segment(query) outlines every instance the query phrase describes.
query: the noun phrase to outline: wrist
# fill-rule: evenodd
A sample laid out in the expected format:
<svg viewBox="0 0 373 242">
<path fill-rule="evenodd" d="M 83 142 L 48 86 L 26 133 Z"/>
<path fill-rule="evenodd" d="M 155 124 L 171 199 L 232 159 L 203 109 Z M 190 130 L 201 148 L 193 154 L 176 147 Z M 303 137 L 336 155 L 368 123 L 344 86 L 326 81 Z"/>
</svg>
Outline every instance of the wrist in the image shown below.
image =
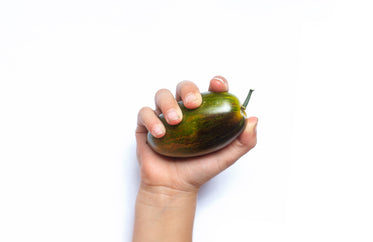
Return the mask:
<svg viewBox="0 0 373 242">
<path fill-rule="evenodd" d="M 147 186 L 142 184 L 138 192 L 136 203 L 135 223 L 133 240 L 134 242 L 141 241 L 170 241 L 181 242 L 192 241 L 193 224 L 196 206 L 197 191 L 192 192 L 179 190 L 161 186 Z"/>
<path fill-rule="evenodd" d="M 138 192 L 136 204 L 141 204 L 156 207 L 170 206 L 175 207 L 181 207 L 187 205 L 194 204 L 197 198 L 198 190 L 194 190 L 186 191 L 168 187 L 164 186 L 157 186 L 149 185 L 142 183 L 141 184 Z"/>
</svg>

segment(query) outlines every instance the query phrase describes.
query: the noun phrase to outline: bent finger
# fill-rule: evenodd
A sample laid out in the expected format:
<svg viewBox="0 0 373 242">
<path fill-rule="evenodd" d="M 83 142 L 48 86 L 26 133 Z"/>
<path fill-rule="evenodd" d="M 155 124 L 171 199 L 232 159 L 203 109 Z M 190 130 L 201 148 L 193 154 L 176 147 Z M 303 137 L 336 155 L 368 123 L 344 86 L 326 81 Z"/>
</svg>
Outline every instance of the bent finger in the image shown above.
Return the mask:
<svg viewBox="0 0 373 242">
<path fill-rule="evenodd" d="M 182 100 L 184 104 L 185 107 L 189 109 L 194 109 L 200 106 L 202 102 L 202 97 L 198 88 L 197 85 L 190 81 L 182 81 L 177 85 L 176 90 L 176 100 L 178 101 Z"/>
<path fill-rule="evenodd" d="M 172 94 L 169 90 L 165 89 L 161 89 L 156 93 L 155 98 L 156 110 L 164 114 L 167 123 L 171 125 L 175 125 L 181 122 L 182 118 L 182 113 L 180 108 L 177 102 Z"/>
<path fill-rule="evenodd" d="M 159 138 L 165 135 L 165 128 L 163 124 L 156 114 L 152 109 L 148 107 L 144 107 L 139 111 L 138 116 L 137 127 L 136 132 L 137 134 L 150 132 L 154 137 Z"/>
</svg>

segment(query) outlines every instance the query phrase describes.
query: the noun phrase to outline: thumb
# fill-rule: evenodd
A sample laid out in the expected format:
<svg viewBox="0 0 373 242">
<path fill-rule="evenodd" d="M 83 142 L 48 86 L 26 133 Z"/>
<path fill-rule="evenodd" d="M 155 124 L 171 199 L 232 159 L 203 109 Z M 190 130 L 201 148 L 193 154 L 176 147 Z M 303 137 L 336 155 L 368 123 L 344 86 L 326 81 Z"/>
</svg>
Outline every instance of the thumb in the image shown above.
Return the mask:
<svg viewBox="0 0 373 242">
<path fill-rule="evenodd" d="M 217 156 L 219 160 L 218 162 L 220 163 L 222 168 L 225 169 L 233 164 L 241 157 L 257 145 L 257 129 L 258 117 L 251 117 L 246 120 L 246 126 L 244 130 L 239 137 L 226 147 L 218 152 Z"/>
</svg>

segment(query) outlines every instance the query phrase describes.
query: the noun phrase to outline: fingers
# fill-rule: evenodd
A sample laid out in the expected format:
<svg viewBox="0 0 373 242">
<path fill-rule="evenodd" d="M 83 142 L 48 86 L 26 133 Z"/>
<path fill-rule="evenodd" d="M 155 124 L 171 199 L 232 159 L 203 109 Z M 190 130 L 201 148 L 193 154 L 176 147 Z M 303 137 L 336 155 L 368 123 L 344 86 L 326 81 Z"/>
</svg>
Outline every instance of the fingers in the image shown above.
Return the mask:
<svg viewBox="0 0 373 242">
<path fill-rule="evenodd" d="M 227 92 L 229 89 L 227 80 L 223 77 L 221 76 L 215 76 L 215 77 L 211 79 L 209 87 L 209 91 L 216 92 Z"/>
<path fill-rule="evenodd" d="M 168 124 L 173 125 L 179 124 L 182 119 L 182 113 L 179 106 L 177 102 L 170 91 L 166 89 L 161 89 L 156 93 L 155 98 L 156 108 L 159 112 L 163 113 Z"/>
<path fill-rule="evenodd" d="M 158 113 L 163 113 L 167 123 L 171 125 L 175 125 L 181 122 L 182 118 L 182 113 L 177 101 L 169 90 L 165 89 L 160 89 L 155 95 L 156 112 L 149 107 L 145 107 L 140 110 L 138 116 L 138 126 L 136 132 L 139 133 L 145 133 L 149 131 L 154 137 L 159 138 L 164 136 L 166 131 L 164 126 L 158 117 Z M 191 109 L 200 106 L 202 99 L 201 95 L 197 86 L 192 82 L 188 81 L 184 81 L 177 84 L 176 97 L 179 100 L 183 100 L 185 106 Z"/>
<path fill-rule="evenodd" d="M 138 126 L 136 132 L 141 133 L 149 132 L 155 137 L 159 138 L 165 135 L 165 128 L 158 116 L 159 113 L 163 113 L 167 123 L 171 125 L 175 125 L 181 122 L 182 118 L 182 113 L 177 101 L 182 100 L 186 108 L 191 109 L 199 107 L 203 101 L 198 87 L 192 81 L 183 81 L 178 84 L 176 90 L 176 99 L 168 89 L 161 89 L 156 93 L 155 97 L 156 111 L 153 111 L 150 107 L 145 107 L 140 110 L 138 116 Z M 223 76 L 215 76 L 210 82 L 209 90 L 215 92 L 223 92 L 228 91 L 228 82 Z"/>
<path fill-rule="evenodd" d="M 193 82 L 189 81 L 182 81 L 177 85 L 176 92 L 176 100 L 180 101 L 181 99 L 183 102 L 185 107 L 189 109 L 194 109 L 200 106 L 202 102 L 202 97 L 198 88 Z"/>
</svg>

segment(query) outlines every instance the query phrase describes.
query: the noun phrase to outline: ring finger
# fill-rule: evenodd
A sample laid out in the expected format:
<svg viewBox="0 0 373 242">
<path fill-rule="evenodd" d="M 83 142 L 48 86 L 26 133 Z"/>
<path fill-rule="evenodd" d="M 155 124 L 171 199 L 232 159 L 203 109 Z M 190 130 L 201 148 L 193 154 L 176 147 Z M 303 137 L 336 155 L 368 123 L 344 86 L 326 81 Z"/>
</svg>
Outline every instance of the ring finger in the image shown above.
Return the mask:
<svg viewBox="0 0 373 242">
<path fill-rule="evenodd" d="M 173 125 L 175 125 L 179 123 L 182 119 L 182 113 L 180 108 L 177 102 L 172 94 L 169 90 L 165 89 L 161 89 L 156 93 L 155 97 L 156 111 L 159 112 L 163 113 L 168 124 Z"/>
</svg>

